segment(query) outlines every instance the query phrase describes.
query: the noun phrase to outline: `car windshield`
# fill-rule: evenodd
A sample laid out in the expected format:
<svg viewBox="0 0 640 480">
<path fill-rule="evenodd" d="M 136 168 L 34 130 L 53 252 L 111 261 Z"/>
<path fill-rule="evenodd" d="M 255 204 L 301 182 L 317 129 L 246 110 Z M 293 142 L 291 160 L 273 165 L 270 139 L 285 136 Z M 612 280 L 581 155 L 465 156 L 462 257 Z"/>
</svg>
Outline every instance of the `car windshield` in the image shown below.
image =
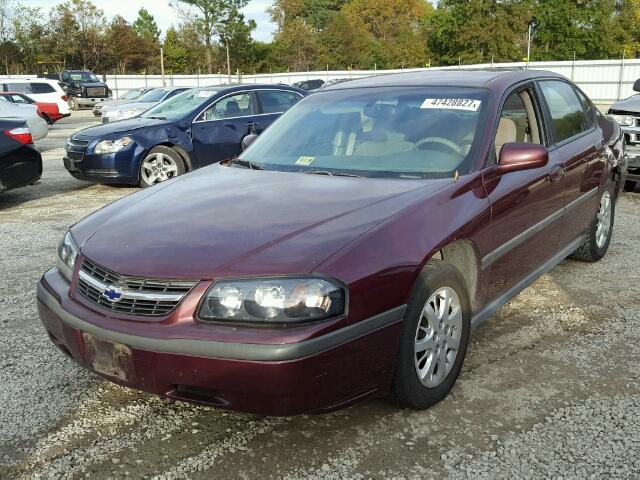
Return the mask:
<svg viewBox="0 0 640 480">
<path fill-rule="evenodd" d="M 441 178 L 470 170 L 474 154 L 478 150 L 481 136 L 478 132 L 485 121 L 489 93 L 486 89 L 443 87 L 380 87 L 319 92 L 304 99 L 275 122 L 240 158 L 268 170 L 295 171 L 307 173 L 341 174 L 385 178 Z"/>
<path fill-rule="evenodd" d="M 141 116 L 144 118 L 150 118 L 157 117 L 173 120 L 179 119 L 199 108 L 209 100 L 218 91 L 205 89 L 200 89 L 196 90 L 189 90 L 170 99 L 150 109 Z"/>
<path fill-rule="evenodd" d="M 141 96 L 144 90 L 140 89 L 133 89 L 126 92 L 120 97 L 119 98 L 123 100 L 132 100 L 137 98 Z"/>
<path fill-rule="evenodd" d="M 137 102 L 144 102 L 155 103 L 160 101 L 169 93 L 170 89 L 158 88 L 159 89 L 154 89 L 146 93 L 138 98 Z"/>
<path fill-rule="evenodd" d="M 95 74 L 88 72 L 75 72 L 69 74 L 71 80 L 78 82 L 97 82 L 99 81 Z"/>
</svg>

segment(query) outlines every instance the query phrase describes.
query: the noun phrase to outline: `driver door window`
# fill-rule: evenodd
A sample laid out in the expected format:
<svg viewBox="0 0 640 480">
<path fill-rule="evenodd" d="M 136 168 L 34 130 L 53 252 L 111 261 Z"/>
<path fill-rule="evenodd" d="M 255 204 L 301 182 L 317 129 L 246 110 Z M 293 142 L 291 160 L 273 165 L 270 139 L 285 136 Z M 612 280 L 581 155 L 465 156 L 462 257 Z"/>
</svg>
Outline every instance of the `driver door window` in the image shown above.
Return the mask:
<svg viewBox="0 0 640 480">
<path fill-rule="evenodd" d="M 237 94 L 228 96 L 220 100 L 206 110 L 199 119 L 199 121 L 210 121 L 224 119 L 241 117 L 255 115 L 257 111 L 253 97 L 251 93 L 244 92 Z"/>
<path fill-rule="evenodd" d="M 514 142 L 525 143 L 542 144 L 539 125 L 532 99 L 531 93 L 527 90 L 522 90 L 511 94 L 504 103 L 495 140 L 496 158 L 499 158 L 500 152 L 502 148 L 505 144 Z"/>
</svg>

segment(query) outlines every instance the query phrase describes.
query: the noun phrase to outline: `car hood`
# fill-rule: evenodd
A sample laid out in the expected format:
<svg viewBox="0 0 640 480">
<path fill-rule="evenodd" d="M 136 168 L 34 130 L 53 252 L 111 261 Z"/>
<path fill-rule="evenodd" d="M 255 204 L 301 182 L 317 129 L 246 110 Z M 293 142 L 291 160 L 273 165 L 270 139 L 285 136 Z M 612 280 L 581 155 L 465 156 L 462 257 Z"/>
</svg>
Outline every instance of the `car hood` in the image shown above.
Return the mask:
<svg viewBox="0 0 640 480">
<path fill-rule="evenodd" d="M 72 232 L 84 255 L 100 265 L 122 274 L 142 277 L 207 279 L 225 276 L 245 276 L 305 273 L 313 271 L 325 260 L 340 249 L 417 200 L 451 182 L 451 180 L 396 180 L 352 178 L 250 170 L 215 165 L 129 196 L 95 213 L 73 227 Z"/>
<path fill-rule="evenodd" d="M 626 99 L 621 100 L 613 104 L 610 108 L 612 110 L 616 110 L 633 113 L 640 113 L 640 95 L 634 95 Z"/>
<path fill-rule="evenodd" d="M 137 110 L 144 111 L 148 109 L 157 104 L 157 102 L 125 102 L 127 103 L 122 103 L 114 105 L 112 104 L 105 106 L 106 111 L 111 112 L 115 111 L 132 110 Z"/>
<path fill-rule="evenodd" d="M 92 126 L 75 133 L 72 138 L 82 140 L 90 140 L 107 137 L 110 135 L 114 135 L 126 133 L 131 133 L 135 131 L 147 128 L 158 128 L 173 123 L 167 120 L 141 118 L 137 117 L 131 119 L 110 123 Z"/>
</svg>

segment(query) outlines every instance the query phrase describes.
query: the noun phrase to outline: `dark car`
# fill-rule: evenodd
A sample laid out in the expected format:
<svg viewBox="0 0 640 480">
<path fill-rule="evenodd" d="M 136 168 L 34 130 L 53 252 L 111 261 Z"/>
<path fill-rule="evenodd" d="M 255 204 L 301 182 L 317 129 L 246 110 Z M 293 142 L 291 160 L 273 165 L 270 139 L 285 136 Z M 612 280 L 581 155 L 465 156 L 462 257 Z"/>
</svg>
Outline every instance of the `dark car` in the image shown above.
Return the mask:
<svg viewBox="0 0 640 480">
<path fill-rule="evenodd" d="M 628 179 L 626 183 L 625 188 L 630 191 L 634 191 L 640 179 L 640 94 L 636 94 L 626 99 L 621 100 L 613 104 L 607 113 L 614 118 L 619 124 L 625 136 L 626 149 L 628 156 Z M 634 91 L 640 92 L 640 80 L 637 80 L 634 85 Z"/>
<path fill-rule="evenodd" d="M 619 126 L 603 116 L 573 83 L 549 72 L 449 71 L 393 75 L 349 82 L 309 95 L 260 136 L 239 158 L 129 196 L 93 214 L 71 228 L 60 245 L 58 266 L 45 273 L 38 286 L 39 315 L 51 340 L 74 361 L 114 382 L 162 395 L 242 411 L 279 415 L 330 411 L 366 398 L 390 395 L 401 405 L 423 409 L 446 397 L 459 374 L 472 330 L 544 273 L 567 257 L 596 262 L 606 254 L 611 239 L 616 202 L 624 177 L 617 162 L 624 154 Z"/>
<path fill-rule="evenodd" d="M 0 119 L 0 193 L 9 190 L 29 185 L 38 181 L 42 174 L 42 160 L 41 155 L 34 146 L 30 130 L 24 121 L 12 119 Z"/>
<path fill-rule="evenodd" d="M 314 79 L 310 80 L 300 81 L 292 84 L 293 87 L 299 88 L 306 91 L 314 91 L 322 87 L 325 82 L 321 79 Z"/>
<path fill-rule="evenodd" d="M 174 97 L 148 110 L 136 118 L 88 128 L 73 135 L 67 142 L 64 163 L 68 171 L 78 179 L 106 183 L 152 185 L 204 166 L 237 156 L 240 152 L 243 138 L 253 131 L 261 131 L 268 127 L 277 117 L 294 105 L 305 95 L 304 91 L 286 86 L 272 85 L 235 85 L 220 87 L 209 87 L 190 90 Z"/>
</svg>

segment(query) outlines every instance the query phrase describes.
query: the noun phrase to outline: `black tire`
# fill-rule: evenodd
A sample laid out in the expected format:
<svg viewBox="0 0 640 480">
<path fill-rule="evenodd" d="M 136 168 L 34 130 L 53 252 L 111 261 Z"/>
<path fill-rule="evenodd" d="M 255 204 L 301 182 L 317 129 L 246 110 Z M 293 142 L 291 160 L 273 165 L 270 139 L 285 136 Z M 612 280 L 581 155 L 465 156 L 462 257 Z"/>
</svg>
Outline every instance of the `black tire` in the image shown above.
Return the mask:
<svg viewBox="0 0 640 480">
<path fill-rule="evenodd" d="M 584 243 L 575 251 L 571 254 L 569 258 L 576 260 L 588 262 L 596 262 L 602 259 L 606 254 L 608 250 L 612 236 L 615 220 L 615 209 L 616 205 L 615 198 L 615 187 L 610 185 L 600 196 L 600 200 L 608 191 L 611 201 L 611 211 L 609 228 L 606 240 L 600 247 L 597 241 L 598 218 L 599 210 L 590 224 L 587 230 Z"/>
<path fill-rule="evenodd" d="M 173 178 L 184 174 L 186 170 L 184 161 L 179 153 L 170 147 L 164 146 L 156 146 L 147 153 L 140 163 L 139 172 L 139 185 L 144 188 L 149 187 L 156 183 L 148 183 L 145 179 L 142 171 L 145 160 L 151 156 L 158 154 L 161 154 L 170 157 L 175 162 L 177 169 L 176 174 L 169 178 Z"/>
<path fill-rule="evenodd" d="M 629 180 L 625 182 L 624 190 L 628 192 L 634 192 L 636 188 L 638 182 Z"/>
<path fill-rule="evenodd" d="M 77 111 L 79 110 L 79 106 L 78 104 L 73 97 L 70 97 L 68 102 L 69 104 L 70 109 L 73 111 Z"/>
<path fill-rule="evenodd" d="M 391 392 L 391 399 L 400 406 L 416 409 L 425 409 L 435 404 L 441 400 L 450 392 L 458 377 L 464 361 L 469 340 L 471 327 L 471 309 L 469 295 L 463 278 L 459 271 L 452 265 L 441 260 L 433 259 L 427 263 L 415 284 L 408 303 L 403 325 L 398 356 Z M 449 287 L 454 290 L 459 299 L 462 315 L 461 333 L 457 354 L 450 370 L 439 384 L 432 388 L 426 386 L 421 382 L 417 372 L 414 347 L 419 324 L 421 320 L 423 308 L 434 293 L 444 287 Z"/>
</svg>

